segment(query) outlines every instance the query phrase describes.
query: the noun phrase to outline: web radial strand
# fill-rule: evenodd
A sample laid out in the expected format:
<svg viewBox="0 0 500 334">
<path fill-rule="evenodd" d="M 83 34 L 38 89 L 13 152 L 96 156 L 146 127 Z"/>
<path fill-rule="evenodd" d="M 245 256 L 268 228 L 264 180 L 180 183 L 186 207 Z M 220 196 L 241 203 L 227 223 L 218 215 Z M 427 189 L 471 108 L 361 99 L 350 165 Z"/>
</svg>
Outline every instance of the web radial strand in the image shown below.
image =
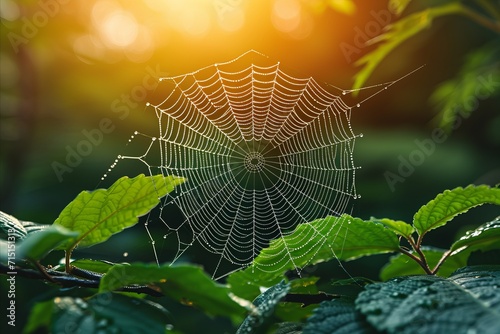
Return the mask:
<svg viewBox="0 0 500 334">
<path fill-rule="evenodd" d="M 340 215 L 345 211 L 350 200 L 357 197 L 354 183 L 356 167 L 352 155 L 357 135 L 353 133 L 350 123 L 350 109 L 339 97 L 311 78 L 298 78 L 284 72 L 279 63 L 274 63 L 252 51 L 229 62 L 209 66 L 195 72 L 161 80 L 171 84 L 171 89 L 162 92 L 164 96 L 159 103 L 148 105 L 158 118 L 158 133 L 155 137 L 157 144 L 149 147 L 148 151 L 159 148 L 160 166 L 153 166 L 145 156 L 130 157 L 144 162 L 151 171 L 157 167 L 165 174 L 173 174 L 185 177 L 188 181 L 178 187 L 174 195 L 166 198 L 162 204 L 162 213 L 172 203 L 182 211 L 183 221 L 176 224 L 163 215 L 161 219 L 170 231 L 177 236 L 179 246 L 174 261 L 180 258 L 193 243 L 198 243 L 211 253 L 216 254 L 218 261 L 214 270 L 219 275 L 232 266 L 247 266 L 271 240 L 289 235 L 299 224 L 330 215 Z M 296 248 L 313 235 L 299 236 L 285 247 Z M 289 250 L 282 256 L 290 256 Z"/>
</svg>

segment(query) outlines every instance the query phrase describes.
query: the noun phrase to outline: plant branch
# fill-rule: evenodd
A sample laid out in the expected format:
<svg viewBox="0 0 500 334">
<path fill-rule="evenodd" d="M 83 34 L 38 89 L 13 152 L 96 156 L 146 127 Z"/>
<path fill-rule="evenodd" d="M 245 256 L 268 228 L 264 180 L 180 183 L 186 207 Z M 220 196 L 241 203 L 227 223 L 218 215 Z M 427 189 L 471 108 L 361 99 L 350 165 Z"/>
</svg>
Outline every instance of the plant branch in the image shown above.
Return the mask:
<svg viewBox="0 0 500 334">
<path fill-rule="evenodd" d="M 409 257 L 419 264 L 424 270 L 427 274 L 432 275 L 433 275 L 433 273 L 429 267 L 426 260 L 424 255 L 420 252 L 416 252 L 420 255 L 418 256 L 417 256 L 405 249 L 400 247 L 399 250 L 401 253 Z"/>
<path fill-rule="evenodd" d="M 440 267 L 451 254 L 452 252 L 451 250 L 447 250 L 442 256 L 432 271 L 432 274 L 436 274 Z"/>
<path fill-rule="evenodd" d="M 63 288 L 74 287 L 95 288 L 95 289 L 99 288 L 100 279 L 100 275 L 94 279 L 89 279 L 77 277 L 64 272 L 54 271 L 45 272 L 51 279 L 49 280 L 44 274 L 39 271 L 31 269 L 16 267 L 15 270 L 9 270 L 8 266 L 2 263 L 0 266 L 0 274 L 7 274 L 9 272 L 16 272 L 16 276 L 19 276 L 30 279 L 36 279 L 44 281 L 49 281 L 58 285 Z M 161 297 L 165 295 L 147 286 L 131 285 L 133 286 L 126 286 L 116 291 L 140 293 L 147 294 L 156 297 Z"/>
</svg>

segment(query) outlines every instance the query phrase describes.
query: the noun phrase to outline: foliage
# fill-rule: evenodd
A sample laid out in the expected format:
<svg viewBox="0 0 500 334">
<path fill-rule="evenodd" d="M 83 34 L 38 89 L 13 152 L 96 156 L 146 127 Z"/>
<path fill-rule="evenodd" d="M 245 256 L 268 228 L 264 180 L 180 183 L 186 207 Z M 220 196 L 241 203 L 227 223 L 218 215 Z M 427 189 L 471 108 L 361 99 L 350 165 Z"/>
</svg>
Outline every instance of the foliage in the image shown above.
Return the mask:
<svg viewBox="0 0 500 334">
<path fill-rule="evenodd" d="M 491 42 L 470 52 L 466 57 L 458 75 L 454 78 L 441 83 L 434 91 L 430 99 L 439 114 L 440 126 L 447 131 L 452 130 L 461 119 L 469 117 L 476 106 L 470 104 L 471 98 L 478 99 L 484 99 L 500 94 L 498 82 L 500 78 L 499 54 L 500 50 L 498 36 L 500 32 L 500 9 L 489 1 L 479 0 L 464 1 L 448 0 L 437 2 L 431 6 L 411 11 L 406 15 L 401 16 L 408 8 L 411 0 L 389 0 L 389 9 L 399 18 L 394 22 L 386 26 L 382 34 L 366 42 L 367 45 L 376 45 L 376 48 L 359 59 L 355 64 L 362 67 L 355 77 L 354 90 L 361 88 L 379 65 L 402 44 L 411 38 L 431 28 L 432 24 L 439 19 L 449 19 L 453 16 L 460 16 L 470 20 L 488 30 L 494 32 Z"/>
<path fill-rule="evenodd" d="M 448 250 L 421 245 L 426 234 L 449 223 L 458 215 L 474 207 L 488 203 L 500 206 L 500 189 L 486 186 L 471 186 L 444 191 L 419 209 L 415 215 L 412 224 L 387 218 L 363 220 L 346 215 L 321 219 L 298 226 L 293 233 L 274 241 L 255 258 L 251 267 L 230 274 L 225 285 L 215 282 L 204 273 L 201 267 L 188 264 L 159 266 L 142 263 L 118 264 L 100 260 L 80 259 L 52 268 L 45 267 L 38 261 L 56 249 L 73 250 L 78 243 L 88 246 L 105 241 L 110 236 L 137 222 L 137 217 L 148 212 L 163 197 L 184 179 L 160 175 L 152 177 L 141 175 L 133 179 L 121 178 L 109 188 L 82 193 L 66 207 L 52 226 L 35 229 L 35 233 L 26 232 L 21 221 L 2 213 L 1 229 L 16 231 L 20 253 L 27 262 L 16 266 L 6 258 L 2 260 L 2 273 L 15 269 L 19 275 L 46 280 L 62 288 L 54 297 L 39 302 L 33 308 L 24 332 L 31 333 L 43 328 L 48 331 L 57 332 L 64 327 L 84 328 L 87 333 L 102 329 L 131 333 L 146 331 L 156 333 L 173 331 L 172 316 L 157 300 L 164 296 L 212 316 L 228 317 L 238 328 L 237 333 L 256 333 L 274 331 L 281 333 L 334 333 L 419 332 L 424 326 L 427 333 L 451 332 L 463 327 L 486 333 L 499 325 L 500 295 L 496 287 L 500 284 L 500 266 L 466 267 L 467 259 L 473 251 L 500 249 L 500 217 L 484 224 L 458 238 Z M 373 283 L 362 279 L 334 283 L 341 286 L 355 282 L 358 292 L 344 295 L 319 292 L 317 277 L 293 278 L 290 273 L 304 274 L 307 266 L 329 261 L 345 261 L 387 252 L 397 253 L 380 273 L 383 282 Z M 82 295 L 66 295 L 64 287 L 77 286 L 92 288 Z"/>
</svg>

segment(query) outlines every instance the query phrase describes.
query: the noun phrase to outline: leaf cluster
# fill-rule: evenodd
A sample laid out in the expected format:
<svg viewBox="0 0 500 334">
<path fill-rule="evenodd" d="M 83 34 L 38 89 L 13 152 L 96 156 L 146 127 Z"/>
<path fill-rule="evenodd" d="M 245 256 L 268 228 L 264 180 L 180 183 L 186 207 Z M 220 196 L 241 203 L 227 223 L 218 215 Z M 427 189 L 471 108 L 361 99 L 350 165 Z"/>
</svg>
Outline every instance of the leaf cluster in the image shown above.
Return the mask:
<svg viewBox="0 0 500 334">
<path fill-rule="evenodd" d="M 199 266 L 188 264 L 113 263 L 95 259 L 72 259 L 71 255 L 77 247 L 88 247 L 106 241 L 109 237 L 138 222 L 138 217 L 147 213 L 165 196 L 185 180 L 179 177 L 158 175 L 150 177 L 140 175 L 134 178 L 121 178 L 108 189 L 81 192 L 64 210 L 51 226 L 43 226 L 18 220 L 4 213 L 0 215 L 0 227 L 15 240 L 7 239 L 1 242 L 8 249 L 11 242 L 17 242 L 17 255 L 23 262 L 10 260 L 7 251 L 0 266 L 1 273 L 13 271 L 26 278 L 43 280 L 59 288 L 77 287 L 91 289 L 81 296 L 67 295 L 62 288 L 54 298 L 39 302 L 32 310 L 24 332 L 31 333 L 43 328 L 51 332 L 58 332 L 62 325 L 83 328 L 88 332 L 109 331 L 132 333 L 147 331 L 180 333 L 173 326 L 174 318 L 156 299 L 165 297 L 211 316 L 227 317 L 238 328 L 237 333 L 343 333 L 342 327 L 358 333 L 390 332 L 417 332 L 425 322 L 427 333 L 451 332 L 462 326 L 486 333 L 499 323 L 500 295 L 497 288 L 500 282 L 500 267 L 465 267 L 472 251 L 500 249 L 500 217 L 481 225 L 459 238 L 446 250 L 426 246 L 422 243 L 427 234 L 450 223 L 458 215 L 482 204 L 500 205 L 500 189 L 486 186 L 471 186 L 445 191 L 420 208 L 416 213 L 411 224 L 386 218 L 365 220 L 347 215 L 327 217 L 300 225 L 290 234 L 274 240 L 257 256 L 249 267 L 229 274 L 226 284 L 216 283 Z M 320 291 L 319 278 L 309 275 L 305 269 L 320 263 L 345 261 L 383 253 L 395 254 L 381 272 L 382 283 L 375 283 L 362 279 L 333 283 L 337 285 L 354 284 L 358 292 L 339 296 L 329 291 Z M 45 266 L 40 263 L 47 254 L 58 250 L 66 251 L 65 265 Z M 464 310 L 470 311 L 470 316 L 459 317 Z"/>
<path fill-rule="evenodd" d="M 500 94 L 500 56 L 500 41 L 498 36 L 500 32 L 500 8 L 491 1 L 483 0 L 471 0 L 467 1 L 451 0 L 433 2 L 429 5 L 409 0 L 390 0 L 388 4 L 389 9 L 396 17 L 393 22 L 384 27 L 383 33 L 366 42 L 367 46 L 375 45 L 375 48 L 356 61 L 355 65 L 362 67 L 355 76 L 353 90 L 359 90 L 384 60 L 391 54 L 397 51 L 398 47 L 413 37 L 431 29 L 437 20 L 451 20 L 454 16 L 473 22 L 483 28 L 487 32 L 493 32 L 489 41 L 464 56 L 463 64 L 456 76 L 439 84 L 430 97 L 430 101 L 438 113 L 439 126 L 448 132 L 457 127 L 463 119 L 467 119 L 475 108 L 471 106 L 471 101 L 483 100 Z M 450 54 L 449 57 L 457 57 Z"/>
</svg>

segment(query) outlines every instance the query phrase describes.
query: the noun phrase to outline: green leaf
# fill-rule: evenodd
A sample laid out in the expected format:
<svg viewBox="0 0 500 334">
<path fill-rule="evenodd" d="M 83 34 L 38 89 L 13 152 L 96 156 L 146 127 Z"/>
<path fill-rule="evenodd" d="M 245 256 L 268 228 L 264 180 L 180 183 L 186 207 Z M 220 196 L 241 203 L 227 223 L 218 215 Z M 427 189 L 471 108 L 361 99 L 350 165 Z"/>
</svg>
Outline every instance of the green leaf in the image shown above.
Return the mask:
<svg viewBox="0 0 500 334">
<path fill-rule="evenodd" d="M 275 315 L 279 318 L 284 321 L 298 321 L 305 319 L 311 315 L 313 310 L 317 307 L 318 304 L 304 305 L 300 303 L 290 302 L 285 303 L 281 303 L 277 305 L 275 311 Z M 313 295 L 318 294 L 318 290 L 316 286 L 316 282 L 320 279 L 317 277 L 305 277 L 303 278 L 295 279 L 289 282 L 290 286 L 290 290 L 289 293 L 300 294 L 308 294 Z"/>
<path fill-rule="evenodd" d="M 68 240 L 73 239 L 80 234 L 77 232 L 71 231 L 61 226 L 53 225 L 39 232 L 30 234 L 19 243 L 16 256 L 20 259 L 40 260 L 46 256 L 51 251 L 55 249 L 60 245 Z"/>
<path fill-rule="evenodd" d="M 465 62 L 462 67 L 454 78 L 440 84 L 430 97 L 431 102 L 439 113 L 440 123 L 440 127 L 449 132 L 455 127 L 460 125 L 459 119 L 468 118 L 476 108 L 476 103 L 487 98 L 500 94 L 500 40 L 496 39 L 495 41 L 477 49 L 467 55 Z"/>
<path fill-rule="evenodd" d="M 378 222 L 384 225 L 393 231 L 397 234 L 402 236 L 406 238 L 410 238 L 411 234 L 415 233 L 415 229 L 409 224 L 403 221 L 397 221 L 390 219 L 385 218 L 381 219 L 373 218 L 370 220 L 377 222 Z"/>
<path fill-rule="evenodd" d="M 309 318 L 303 330 L 303 334 L 364 334 L 377 333 L 374 329 L 355 308 L 354 300 L 348 297 L 343 297 L 341 298 L 322 302 L 319 307 L 314 310 L 314 314 Z"/>
<path fill-rule="evenodd" d="M 7 238 L 23 239 L 31 233 L 40 231 L 50 226 L 50 225 L 41 224 L 37 224 L 29 221 L 22 221 L 4 212 L 0 211 L 0 230 L 3 231 Z"/>
<path fill-rule="evenodd" d="M 355 302 L 357 309 L 361 311 L 374 328 L 391 333 L 475 333 L 490 334 L 497 333 L 500 326 L 500 294 L 497 289 L 500 284 L 500 266 L 491 266 L 489 267 L 469 267 L 458 271 L 448 279 L 430 275 L 403 277 L 393 279 L 387 282 L 367 285 L 365 290 L 359 294 Z"/>
<path fill-rule="evenodd" d="M 247 334 L 254 333 L 256 328 L 262 325 L 263 322 L 273 314 L 276 306 L 280 301 L 288 292 L 290 289 L 290 285 L 282 281 L 280 283 L 268 289 L 256 298 L 253 303 L 256 307 L 253 313 L 252 313 L 246 318 L 238 329 L 236 334 Z"/>
<path fill-rule="evenodd" d="M 425 274 L 423 268 L 417 263 L 404 254 L 399 254 L 392 257 L 387 265 L 384 266 L 380 274 L 380 278 L 385 281 L 393 277 Z M 450 257 L 441 265 L 439 271 L 436 273 L 440 276 L 445 277 L 449 276 L 458 269 L 466 266 L 468 255 L 464 254 L 463 255 Z M 430 268 L 433 269 L 446 252 L 446 250 L 436 248 L 422 247 L 421 249 L 424 254 Z"/>
<path fill-rule="evenodd" d="M 79 259 L 74 261 L 73 262 L 72 260 L 71 265 L 80 269 L 103 274 L 105 273 L 115 264 L 107 261 L 98 260 L 86 259 Z"/>
<path fill-rule="evenodd" d="M 301 224 L 289 235 L 272 241 L 269 247 L 262 250 L 251 266 L 245 269 L 231 274 L 228 279 L 232 292 L 241 297 L 251 299 L 257 295 L 260 287 L 268 287 L 279 282 L 287 270 L 299 270 L 305 266 L 333 259 L 344 260 L 354 259 L 363 256 L 397 251 L 399 247 L 399 241 L 395 233 L 381 224 L 373 221 L 364 221 L 358 218 L 354 218 L 348 215 L 337 217 L 332 216 L 309 223 Z"/>
<path fill-rule="evenodd" d="M 37 333 L 36 331 L 42 332 L 41 329 L 45 329 L 44 333 L 48 331 L 47 330 L 50 326 L 51 317 L 53 312 L 53 306 L 54 304 L 52 300 L 36 303 L 32 308 L 30 312 L 28 320 L 25 327 L 23 329 L 23 334 Z"/>
<path fill-rule="evenodd" d="M 83 191 L 67 206 L 63 210 L 60 215 L 54 223 L 80 233 L 79 237 L 61 246 L 65 250 L 73 250 L 76 246 L 88 247 L 105 241 L 114 234 L 134 225 L 138 222 L 138 217 L 147 213 L 157 205 L 160 199 L 173 190 L 175 186 L 183 183 L 184 179 L 179 177 L 158 175 L 151 177 L 142 174 L 134 178 L 123 177 L 118 180 L 108 189 L 99 189 L 91 192 Z"/>
<path fill-rule="evenodd" d="M 443 226 L 449 221 L 459 214 L 467 212 L 471 208 L 488 203 L 493 204 L 500 205 L 500 188 L 491 188 L 485 185 L 479 186 L 472 185 L 465 188 L 458 187 L 452 190 L 446 190 L 428 203 L 420 208 L 414 216 L 413 223 L 416 229 L 421 236 L 433 229 Z"/>
<path fill-rule="evenodd" d="M 411 1 L 412 0 L 389 0 L 389 4 L 388 7 L 390 11 L 398 16 L 400 16 L 402 13 L 406 8 Z"/>
<path fill-rule="evenodd" d="M 7 236 L 11 236 L 17 239 L 21 239 L 26 237 L 27 233 L 25 229 L 19 220 L 12 216 L 7 214 L 0 210 L 0 228 Z"/>
<path fill-rule="evenodd" d="M 358 60 L 355 64 L 357 66 L 364 66 L 355 76 L 355 81 L 353 86 L 353 90 L 359 90 L 364 84 L 382 60 L 384 60 L 388 54 L 405 41 L 422 31 L 430 27 L 432 23 L 436 18 L 452 14 L 462 13 L 464 10 L 462 4 L 458 3 L 451 3 L 440 6 L 432 7 L 420 12 L 412 14 L 396 22 L 385 27 L 386 32 L 374 38 L 366 43 L 370 45 L 381 42 L 381 43 L 374 51 L 370 52 Z"/>
<path fill-rule="evenodd" d="M 128 333 L 132 334 L 139 333 L 165 333 L 165 329 L 168 323 L 169 313 L 160 305 L 150 301 L 127 297 L 119 294 L 99 294 L 86 301 L 79 298 L 63 297 L 54 299 L 54 311 L 52 315 L 51 328 L 53 333 L 67 333 L 71 332 L 92 333 Z"/>
<path fill-rule="evenodd" d="M 486 251 L 496 249 L 500 249 L 500 217 L 498 217 L 494 220 L 482 225 L 476 229 L 468 232 L 452 245 L 451 249 L 452 253 L 452 256 L 463 253 L 469 254 L 473 251 L 479 250 Z"/>
<path fill-rule="evenodd" d="M 160 266 L 138 263 L 129 265 L 118 264 L 109 269 L 101 280 L 99 290 L 101 292 L 112 291 L 122 287 L 134 284 L 142 285 L 146 284 L 152 288 L 159 291 L 168 296 L 187 305 L 201 308 L 207 313 L 213 315 L 219 315 L 231 317 L 235 321 L 241 319 L 245 309 L 243 308 L 230 298 L 228 287 L 216 283 L 207 276 L 200 267 L 191 265 L 178 265 L 172 266 L 167 264 Z"/>
</svg>

